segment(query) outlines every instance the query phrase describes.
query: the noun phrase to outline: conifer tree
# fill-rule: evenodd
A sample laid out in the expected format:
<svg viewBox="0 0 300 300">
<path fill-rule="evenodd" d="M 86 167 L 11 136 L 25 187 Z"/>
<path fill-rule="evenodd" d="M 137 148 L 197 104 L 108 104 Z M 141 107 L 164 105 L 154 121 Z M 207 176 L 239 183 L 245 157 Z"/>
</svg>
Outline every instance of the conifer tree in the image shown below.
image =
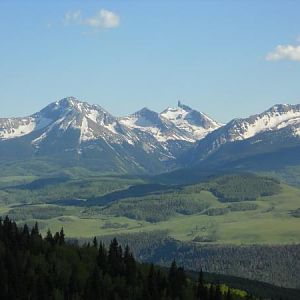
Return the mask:
<svg viewBox="0 0 300 300">
<path fill-rule="evenodd" d="M 199 273 L 197 287 L 197 299 L 199 300 L 206 299 L 207 297 L 207 293 L 206 288 L 204 284 L 203 274 L 202 267 Z"/>
<path fill-rule="evenodd" d="M 59 245 L 61 245 L 65 244 L 65 236 L 63 228 L 61 228 L 59 235 L 59 241 L 58 239 Z"/>
<path fill-rule="evenodd" d="M 97 249 L 98 247 L 98 242 L 96 237 L 94 237 L 93 242 L 93 247 Z"/>
</svg>

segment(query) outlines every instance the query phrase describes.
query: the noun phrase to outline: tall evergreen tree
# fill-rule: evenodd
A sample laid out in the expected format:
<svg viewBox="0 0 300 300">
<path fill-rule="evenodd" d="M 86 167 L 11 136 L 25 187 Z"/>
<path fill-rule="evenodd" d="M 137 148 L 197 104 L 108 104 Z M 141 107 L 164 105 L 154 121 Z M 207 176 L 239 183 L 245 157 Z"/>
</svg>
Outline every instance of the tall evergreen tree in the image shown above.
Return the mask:
<svg viewBox="0 0 300 300">
<path fill-rule="evenodd" d="M 202 267 L 201 269 L 198 276 L 197 291 L 197 298 L 198 300 L 207 299 L 207 290 L 204 284 L 204 281 Z"/>
<path fill-rule="evenodd" d="M 97 249 L 98 249 L 98 242 L 96 237 L 94 237 L 93 242 L 93 247 Z"/>
</svg>

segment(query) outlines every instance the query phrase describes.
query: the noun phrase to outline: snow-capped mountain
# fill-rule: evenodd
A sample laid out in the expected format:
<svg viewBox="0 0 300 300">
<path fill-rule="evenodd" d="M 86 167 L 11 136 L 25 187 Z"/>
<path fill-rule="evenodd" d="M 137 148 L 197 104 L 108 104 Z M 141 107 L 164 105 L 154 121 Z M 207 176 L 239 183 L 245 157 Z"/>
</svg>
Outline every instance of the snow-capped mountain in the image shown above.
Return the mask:
<svg viewBox="0 0 300 300">
<path fill-rule="evenodd" d="M 158 113 L 148 109 L 149 108 L 144 108 L 129 116 L 125 117 L 119 119 L 120 123 L 134 132 L 144 144 L 148 149 L 155 148 L 157 149 L 162 148 L 161 152 L 166 156 L 164 159 L 175 159 L 182 153 L 188 149 L 197 141 L 205 137 L 205 135 L 221 126 L 206 115 L 190 108 L 184 105 L 179 102 L 177 108 L 168 108 L 161 113 Z"/>
<path fill-rule="evenodd" d="M 126 117 L 115 117 L 98 105 L 91 105 L 71 97 L 52 103 L 40 111 L 30 116 L 21 118 L 0 118 L 0 162 L 32 160 L 54 160 L 58 165 L 65 164 L 69 166 L 78 165 L 108 172 L 147 172 L 156 173 L 201 162 L 218 164 L 223 162 L 246 157 L 253 154 L 274 152 L 283 147 L 294 147 L 300 145 L 300 105 L 276 105 L 260 114 L 254 115 L 244 119 L 234 119 L 225 125 L 221 125 L 204 114 L 196 111 L 179 102 L 177 108 L 168 108 L 161 113 L 154 112 L 146 108 Z"/>
<path fill-rule="evenodd" d="M 227 125 L 230 141 L 247 139 L 252 137 L 262 132 L 267 131 L 271 131 L 278 130 L 285 127 L 290 126 L 298 126 L 300 122 L 300 105 L 294 105 L 280 104 L 274 106 L 260 114 L 251 116 L 245 119 L 236 119 L 232 121 Z"/>
<path fill-rule="evenodd" d="M 282 138 L 299 140 L 300 132 L 300 105 L 278 104 L 265 111 L 262 113 L 254 115 L 244 119 L 234 119 L 224 126 L 207 135 L 206 138 L 200 141 L 194 151 L 194 156 L 201 160 L 206 158 L 220 149 L 221 150 L 222 146 L 239 141 L 248 141 L 252 144 L 263 144 L 267 136 L 269 142 L 274 144 L 278 141 L 278 137 L 281 132 L 281 138 Z M 237 154 L 238 153 L 232 153 L 232 155 Z M 260 145 L 256 145 L 257 148 Z M 274 137 L 272 141 L 272 136 Z"/>
<path fill-rule="evenodd" d="M 72 97 L 69 97 L 51 104 L 41 111 L 40 114 L 45 115 L 52 119 L 52 122 L 48 124 L 46 130 L 33 141 L 33 144 L 38 145 L 46 138 L 51 131 L 55 130 L 59 132 L 59 135 L 62 135 L 69 130 L 76 130 L 79 135 L 78 143 L 80 144 L 84 142 L 96 140 L 100 138 L 116 143 L 121 143 L 125 141 L 129 143 L 133 143 L 130 133 L 119 123 L 117 119 L 105 110 L 100 105 L 91 105 L 85 102 L 82 102 Z"/>
<path fill-rule="evenodd" d="M 137 132 L 141 131 L 149 134 L 153 136 L 157 141 L 162 142 L 166 142 L 170 140 L 180 140 L 189 142 L 193 142 L 195 141 L 194 137 L 177 127 L 174 123 L 170 121 L 162 115 L 153 111 L 152 111 L 147 108 L 144 108 L 139 111 L 127 117 L 120 118 L 120 123 Z"/>
<path fill-rule="evenodd" d="M 189 107 L 183 104 L 179 101 L 178 103 L 178 107 L 172 108 L 170 107 L 163 111 L 160 115 L 174 124 L 178 128 L 183 132 L 184 132 L 194 141 L 199 140 L 205 137 L 208 133 L 213 131 L 222 125 L 213 120 L 205 114 L 192 109 Z"/>
<path fill-rule="evenodd" d="M 125 170 L 144 170 L 159 171 L 163 170 L 174 161 L 182 153 L 192 146 L 199 137 L 191 131 L 185 130 L 172 121 L 160 114 L 145 108 L 127 117 L 117 118 L 113 116 L 101 107 L 97 105 L 93 105 L 77 100 L 72 96 L 50 104 L 39 112 L 24 118 L 14 118 L 0 119 L 0 160 L 9 158 L 14 159 L 43 157 L 54 157 L 68 161 L 69 158 L 81 161 L 86 159 L 96 161 L 95 165 L 104 164 L 108 170 L 120 169 Z"/>
</svg>

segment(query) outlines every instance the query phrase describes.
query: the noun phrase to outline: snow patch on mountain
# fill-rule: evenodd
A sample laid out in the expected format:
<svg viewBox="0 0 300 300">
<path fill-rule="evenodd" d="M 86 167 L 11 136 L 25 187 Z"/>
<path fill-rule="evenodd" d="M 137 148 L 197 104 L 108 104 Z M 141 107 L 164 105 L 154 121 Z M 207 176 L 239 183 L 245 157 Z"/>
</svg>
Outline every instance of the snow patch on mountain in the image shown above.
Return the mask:
<svg viewBox="0 0 300 300">
<path fill-rule="evenodd" d="M 96 123 L 97 123 L 97 120 L 99 116 L 99 112 L 97 110 L 93 109 L 89 111 L 86 115 L 89 119 Z"/>
<path fill-rule="evenodd" d="M 51 123 L 52 121 L 51 119 L 45 118 L 37 115 L 32 117 L 24 118 L 18 118 L 0 119 L 0 139 L 4 140 L 6 139 L 10 139 L 23 136 L 32 132 L 35 131 L 42 129 Z"/>
<path fill-rule="evenodd" d="M 231 137 L 231 141 L 237 140 L 241 140 L 250 138 L 264 131 L 277 130 L 288 126 L 292 126 L 300 122 L 300 105 L 276 105 L 268 110 L 258 115 L 252 116 L 246 119 L 236 119 L 231 130 L 235 133 Z"/>
<path fill-rule="evenodd" d="M 167 119 L 171 122 L 178 128 L 190 135 L 194 141 L 202 139 L 210 132 L 213 131 L 221 126 L 221 124 L 219 124 L 215 121 L 210 118 L 205 114 L 194 110 L 187 106 L 182 104 L 179 102 L 177 107 L 173 108 L 169 107 L 161 113 L 161 116 Z"/>
<path fill-rule="evenodd" d="M 179 140 L 180 141 L 194 142 L 194 139 L 192 138 L 184 132 L 180 131 L 180 129 L 176 127 L 173 123 L 159 114 L 146 108 L 144 108 L 132 115 L 125 117 L 119 119 L 120 123 L 132 130 L 143 132 L 147 133 L 154 137 L 158 142 L 165 143 L 169 141 Z"/>
<path fill-rule="evenodd" d="M 262 134 L 274 132 L 274 140 L 279 137 L 275 134 L 280 131 L 286 138 L 291 137 L 300 137 L 299 131 L 300 123 L 300 105 L 291 105 L 283 104 L 281 105 L 276 105 L 260 114 L 254 115 L 244 119 L 234 119 L 224 126 L 208 134 L 204 139 L 200 140 L 194 152 L 196 157 L 200 158 L 202 160 L 219 149 L 224 144 L 233 142 L 246 140 L 254 138 L 253 144 L 263 142 L 261 138 Z M 255 136 L 259 136 L 259 138 L 255 141 Z"/>
</svg>

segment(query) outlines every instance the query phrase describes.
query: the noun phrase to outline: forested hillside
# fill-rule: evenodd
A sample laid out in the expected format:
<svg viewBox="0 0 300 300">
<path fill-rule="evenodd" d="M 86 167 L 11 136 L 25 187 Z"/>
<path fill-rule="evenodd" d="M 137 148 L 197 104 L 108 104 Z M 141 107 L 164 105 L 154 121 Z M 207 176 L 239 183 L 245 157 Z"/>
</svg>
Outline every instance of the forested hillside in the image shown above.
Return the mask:
<svg viewBox="0 0 300 300">
<path fill-rule="evenodd" d="M 63 227 L 70 239 L 89 241 L 95 236 L 100 240 L 104 240 L 108 248 L 110 240 L 116 236 L 124 248 L 128 244 L 139 261 L 154 263 L 168 267 L 176 256 L 177 263 L 187 269 L 198 271 L 202 267 L 204 271 L 256 280 L 289 288 L 299 288 L 300 260 L 299 253 L 299 224 L 300 190 L 284 184 L 273 178 L 247 173 L 240 173 L 212 177 L 192 185 L 168 185 L 156 184 L 127 176 L 116 176 L 88 177 L 84 179 L 64 177 L 62 181 L 58 178 L 33 179 L 20 183 L 24 178 L 2 177 L 0 192 L 0 213 L 3 219 L 7 215 L 22 227 L 25 223 L 32 227 L 37 221 L 41 233 L 45 236 L 49 227 L 54 233 Z M 61 199 L 57 198 L 59 194 L 63 195 Z"/>
<path fill-rule="evenodd" d="M 175 256 L 178 263 L 184 265 L 186 269 L 196 271 L 200 268 L 207 272 L 232 276 L 264 282 L 278 286 L 298 289 L 300 298 L 300 244 L 288 245 L 226 245 L 204 243 L 204 244 L 192 242 L 181 242 L 168 237 L 168 233 L 164 231 L 158 231 L 154 232 L 122 235 L 117 236 L 118 241 L 123 245 L 130 244 L 135 256 L 140 260 L 148 262 L 153 262 L 160 265 L 169 266 Z M 107 244 L 110 240 L 111 236 L 101 237 Z"/>
<path fill-rule="evenodd" d="M 53 235 L 49 230 L 45 238 L 40 235 L 37 223 L 31 230 L 25 224 L 23 228 L 18 228 L 16 224 L 7 217 L 0 224 L 0 299 L 7 299 L 102 299 L 156 299 L 185 299 L 214 299 L 218 300 L 241 299 L 256 299 L 241 290 L 231 289 L 226 286 L 217 284 L 208 284 L 204 282 L 202 272 L 200 272 L 198 279 L 194 280 L 187 276 L 183 268 L 177 266 L 174 259 L 168 271 L 149 265 L 143 265 L 136 262 L 128 246 L 123 249 L 114 238 L 107 249 L 102 242 L 98 243 L 96 238 L 90 243 L 80 246 L 75 243 L 66 243 L 63 229 Z"/>
</svg>

